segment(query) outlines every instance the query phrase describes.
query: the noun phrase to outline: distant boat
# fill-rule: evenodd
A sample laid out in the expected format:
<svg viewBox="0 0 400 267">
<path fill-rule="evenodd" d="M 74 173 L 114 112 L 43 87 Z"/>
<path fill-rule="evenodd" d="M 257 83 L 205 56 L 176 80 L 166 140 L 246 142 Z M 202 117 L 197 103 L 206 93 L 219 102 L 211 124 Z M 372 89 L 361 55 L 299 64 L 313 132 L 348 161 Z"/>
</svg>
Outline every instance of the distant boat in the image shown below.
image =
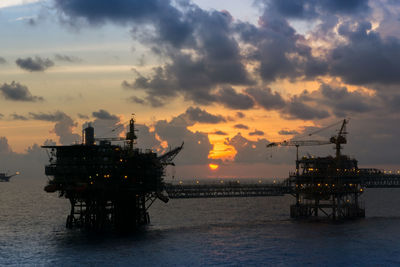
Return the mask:
<svg viewBox="0 0 400 267">
<path fill-rule="evenodd" d="M 0 173 L 0 182 L 9 182 L 10 178 L 12 177 L 21 174 L 18 172 L 14 173 L 16 174 L 9 175 L 6 173 Z"/>
</svg>

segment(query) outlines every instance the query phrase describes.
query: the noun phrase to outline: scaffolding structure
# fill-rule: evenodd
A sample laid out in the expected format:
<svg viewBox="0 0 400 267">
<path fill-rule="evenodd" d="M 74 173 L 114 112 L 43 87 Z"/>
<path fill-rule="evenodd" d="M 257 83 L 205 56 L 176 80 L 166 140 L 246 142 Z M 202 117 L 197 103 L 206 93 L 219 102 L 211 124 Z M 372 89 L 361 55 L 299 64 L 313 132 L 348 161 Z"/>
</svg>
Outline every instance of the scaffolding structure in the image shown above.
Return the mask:
<svg viewBox="0 0 400 267">
<path fill-rule="evenodd" d="M 346 156 L 340 155 L 339 158 L 329 157 L 318 158 L 306 157 L 296 161 L 297 171 L 290 175 L 289 180 L 292 185 L 293 191 L 292 193 L 295 197 L 295 204 L 291 205 L 290 210 L 290 217 L 295 218 L 326 217 L 333 220 L 349 219 L 356 218 L 365 217 L 365 210 L 359 198 L 364 190 L 359 170 L 357 165 L 357 161 Z"/>
<path fill-rule="evenodd" d="M 150 150 L 143 151 L 133 147 L 136 138 L 133 119 L 131 119 L 129 129 L 124 145 L 113 145 L 110 141 L 103 138 L 99 144 L 95 144 L 94 129 L 90 126 L 84 130 L 84 143 L 79 145 L 61 146 L 43 146 L 49 150 L 50 164 L 45 167 L 45 174 L 51 177 L 45 191 L 50 193 L 58 191 L 60 196 L 69 199 L 71 206 L 71 210 L 66 222 L 67 228 L 78 227 L 84 227 L 90 229 L 102 229 L 106 227 L 111 227 L 124 230 L 134 229 L 141 225 L 149 223 L 148 209 L 157 198 L 167 203 L 168 198 L 162 195 L 164 188 L 163 180 L 165 167 L 170 164 L 183 147 L 182 145 L 160 156 Z"/>
</svg>

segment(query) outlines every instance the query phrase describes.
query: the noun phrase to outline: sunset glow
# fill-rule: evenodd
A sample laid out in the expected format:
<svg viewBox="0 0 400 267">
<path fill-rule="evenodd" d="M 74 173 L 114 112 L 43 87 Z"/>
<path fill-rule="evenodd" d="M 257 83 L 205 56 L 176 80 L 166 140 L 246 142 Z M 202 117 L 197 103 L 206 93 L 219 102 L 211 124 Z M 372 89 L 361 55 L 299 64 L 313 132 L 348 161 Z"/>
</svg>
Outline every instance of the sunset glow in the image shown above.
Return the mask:
<svg viewBox="0 0 400 267">
<path fill-rule="evenodd" d="M 213 170 L 213 171 L 218 169 L 219 167 L 219 165 L 218 164 L 214 164 L 210 163 L 209 166 L 210 169 Z"/>
<path fill-rule="evenodd" d="M 398 107 L 400 76 L 400 37 L 399 4 L 394 1 L 356 1 L 342 6 L 342 1 L 317 1 L 312 5 L 304 1 L 290 1 L 268 0 L 266 5 L 237 0 L 227 1 L 189 0 L 188 5 L 183 1 L 139 1 L 142 8 L 136 12 L 118 13 L 115 7 L 122 6 L 136 10 L 136 0 L 117 0 L 98 5 L 96 1 L 88 1 L 93 8 L 87 8 L 78 0 L 9 0 L 1 1 L 0 34 L 7 37 L 2 40 L 0 58 L 0 147 L 7 155 L 3 158 L 14 159 L 37 158 L 31 147 L 39 149 L 45 142 L 66 145 L 81 142 L 82 128 L 89 123 L 93 125 L 96 137 L 126 137 L 126 123 L 135 113 L 138 149 L 150 149 L 160 154 L 184 143 L 183 151 L 173 160 L 176 165 L 176 176 L 185 175 L 207 176 L 212 168 L 209 164 L 224 163 L 224 168 L 216 168 L 220 176 L 233 176 L 235 168 L 265 175 L 266 171 L 261 166 L 265 164 L 269 175 L 287 176 L 288 171 L 281 168 L 282 164 L 294 165 L 292 148 L 266 149 L 267 143 L 307 138 L 309 133 L 347 117 L 352 117 L 348 129 L 350 142 L 344 147 L 356 156 L 363 151 L 360 163 L 375 165 L 387 162 L 384 158 L 375 159 L 378 150 L 395 166 L 400 156 L 384 153 L 388 145 L 395 146 L 399 141 L 397 128 L 390 125 L 398 125 Z M 310 139 L 327 140 L 338 130 L 334 127 Z M 299 149 L 300 157 L 306 153 L 313 154 L 313 147 Z M 20 162 L 0 162 L 6 170 L 9 165 L 26 165 Z M 66 25 L 74 25 L 79 31 L 72 30 Z M 197 173 L 183 172 L 195 168 Z M 330 154 L 331 149 L 324 149 L 323 153 Z M 372 141 L 374 148 L 365 147 Z M 44 5 L 51 10 L 43 12 Z"/>
</svg>

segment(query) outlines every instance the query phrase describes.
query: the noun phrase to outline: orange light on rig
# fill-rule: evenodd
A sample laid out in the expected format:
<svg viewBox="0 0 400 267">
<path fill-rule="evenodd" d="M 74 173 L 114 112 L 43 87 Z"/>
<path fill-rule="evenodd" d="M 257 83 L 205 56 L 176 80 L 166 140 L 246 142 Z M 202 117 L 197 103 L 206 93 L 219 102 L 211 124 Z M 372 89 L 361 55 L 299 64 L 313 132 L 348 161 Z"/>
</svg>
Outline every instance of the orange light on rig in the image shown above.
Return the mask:
<svg viewBox="0 0 400 267">
<path fill-rule="evenodd" d="M 216 170 L 220 167 L 219 166 L 218 164 L 214 164 L 210 163 L 209 166 L 210 169 L 212 170 Z"/>
</svg>

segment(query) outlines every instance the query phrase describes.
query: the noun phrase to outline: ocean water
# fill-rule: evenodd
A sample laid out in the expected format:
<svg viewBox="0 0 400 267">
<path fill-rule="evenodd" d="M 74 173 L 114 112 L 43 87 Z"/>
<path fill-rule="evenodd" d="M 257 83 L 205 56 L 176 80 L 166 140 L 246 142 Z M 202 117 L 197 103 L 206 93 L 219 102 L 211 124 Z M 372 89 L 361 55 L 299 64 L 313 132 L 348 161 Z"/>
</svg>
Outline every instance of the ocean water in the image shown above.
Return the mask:
<svg viewBox="0 0 400 267">
<path fill-rule="evenodd" d="M 0 266 L 8 265 L 69 266 L 87 265 L 92 266 L 268 266 L 300 266 L 304 265 L 319 266 L 396 266 L 400 265 L 400 189 L 368 189 L 363 197 L 366 210 L 366 219 L 341 223 L 321 223 L 297 222 L 289 219 L 289 205 L 293 201 L 290 196 L 273 197 L 211 199 L 193 199 L 171 200 L 166 204 L 158 201 L 150 209 L 151 225 L 136 233 L 124 236 L 112 233 L 98 234 L 76 229 L 65 229 L 65 218 L 69 211 L 69 201 L 56 195 L 43 192 L 45 180 L 33 179 L 23 179 L 18 177 L 7 183 L 0 183 Z"/>
</svg>

